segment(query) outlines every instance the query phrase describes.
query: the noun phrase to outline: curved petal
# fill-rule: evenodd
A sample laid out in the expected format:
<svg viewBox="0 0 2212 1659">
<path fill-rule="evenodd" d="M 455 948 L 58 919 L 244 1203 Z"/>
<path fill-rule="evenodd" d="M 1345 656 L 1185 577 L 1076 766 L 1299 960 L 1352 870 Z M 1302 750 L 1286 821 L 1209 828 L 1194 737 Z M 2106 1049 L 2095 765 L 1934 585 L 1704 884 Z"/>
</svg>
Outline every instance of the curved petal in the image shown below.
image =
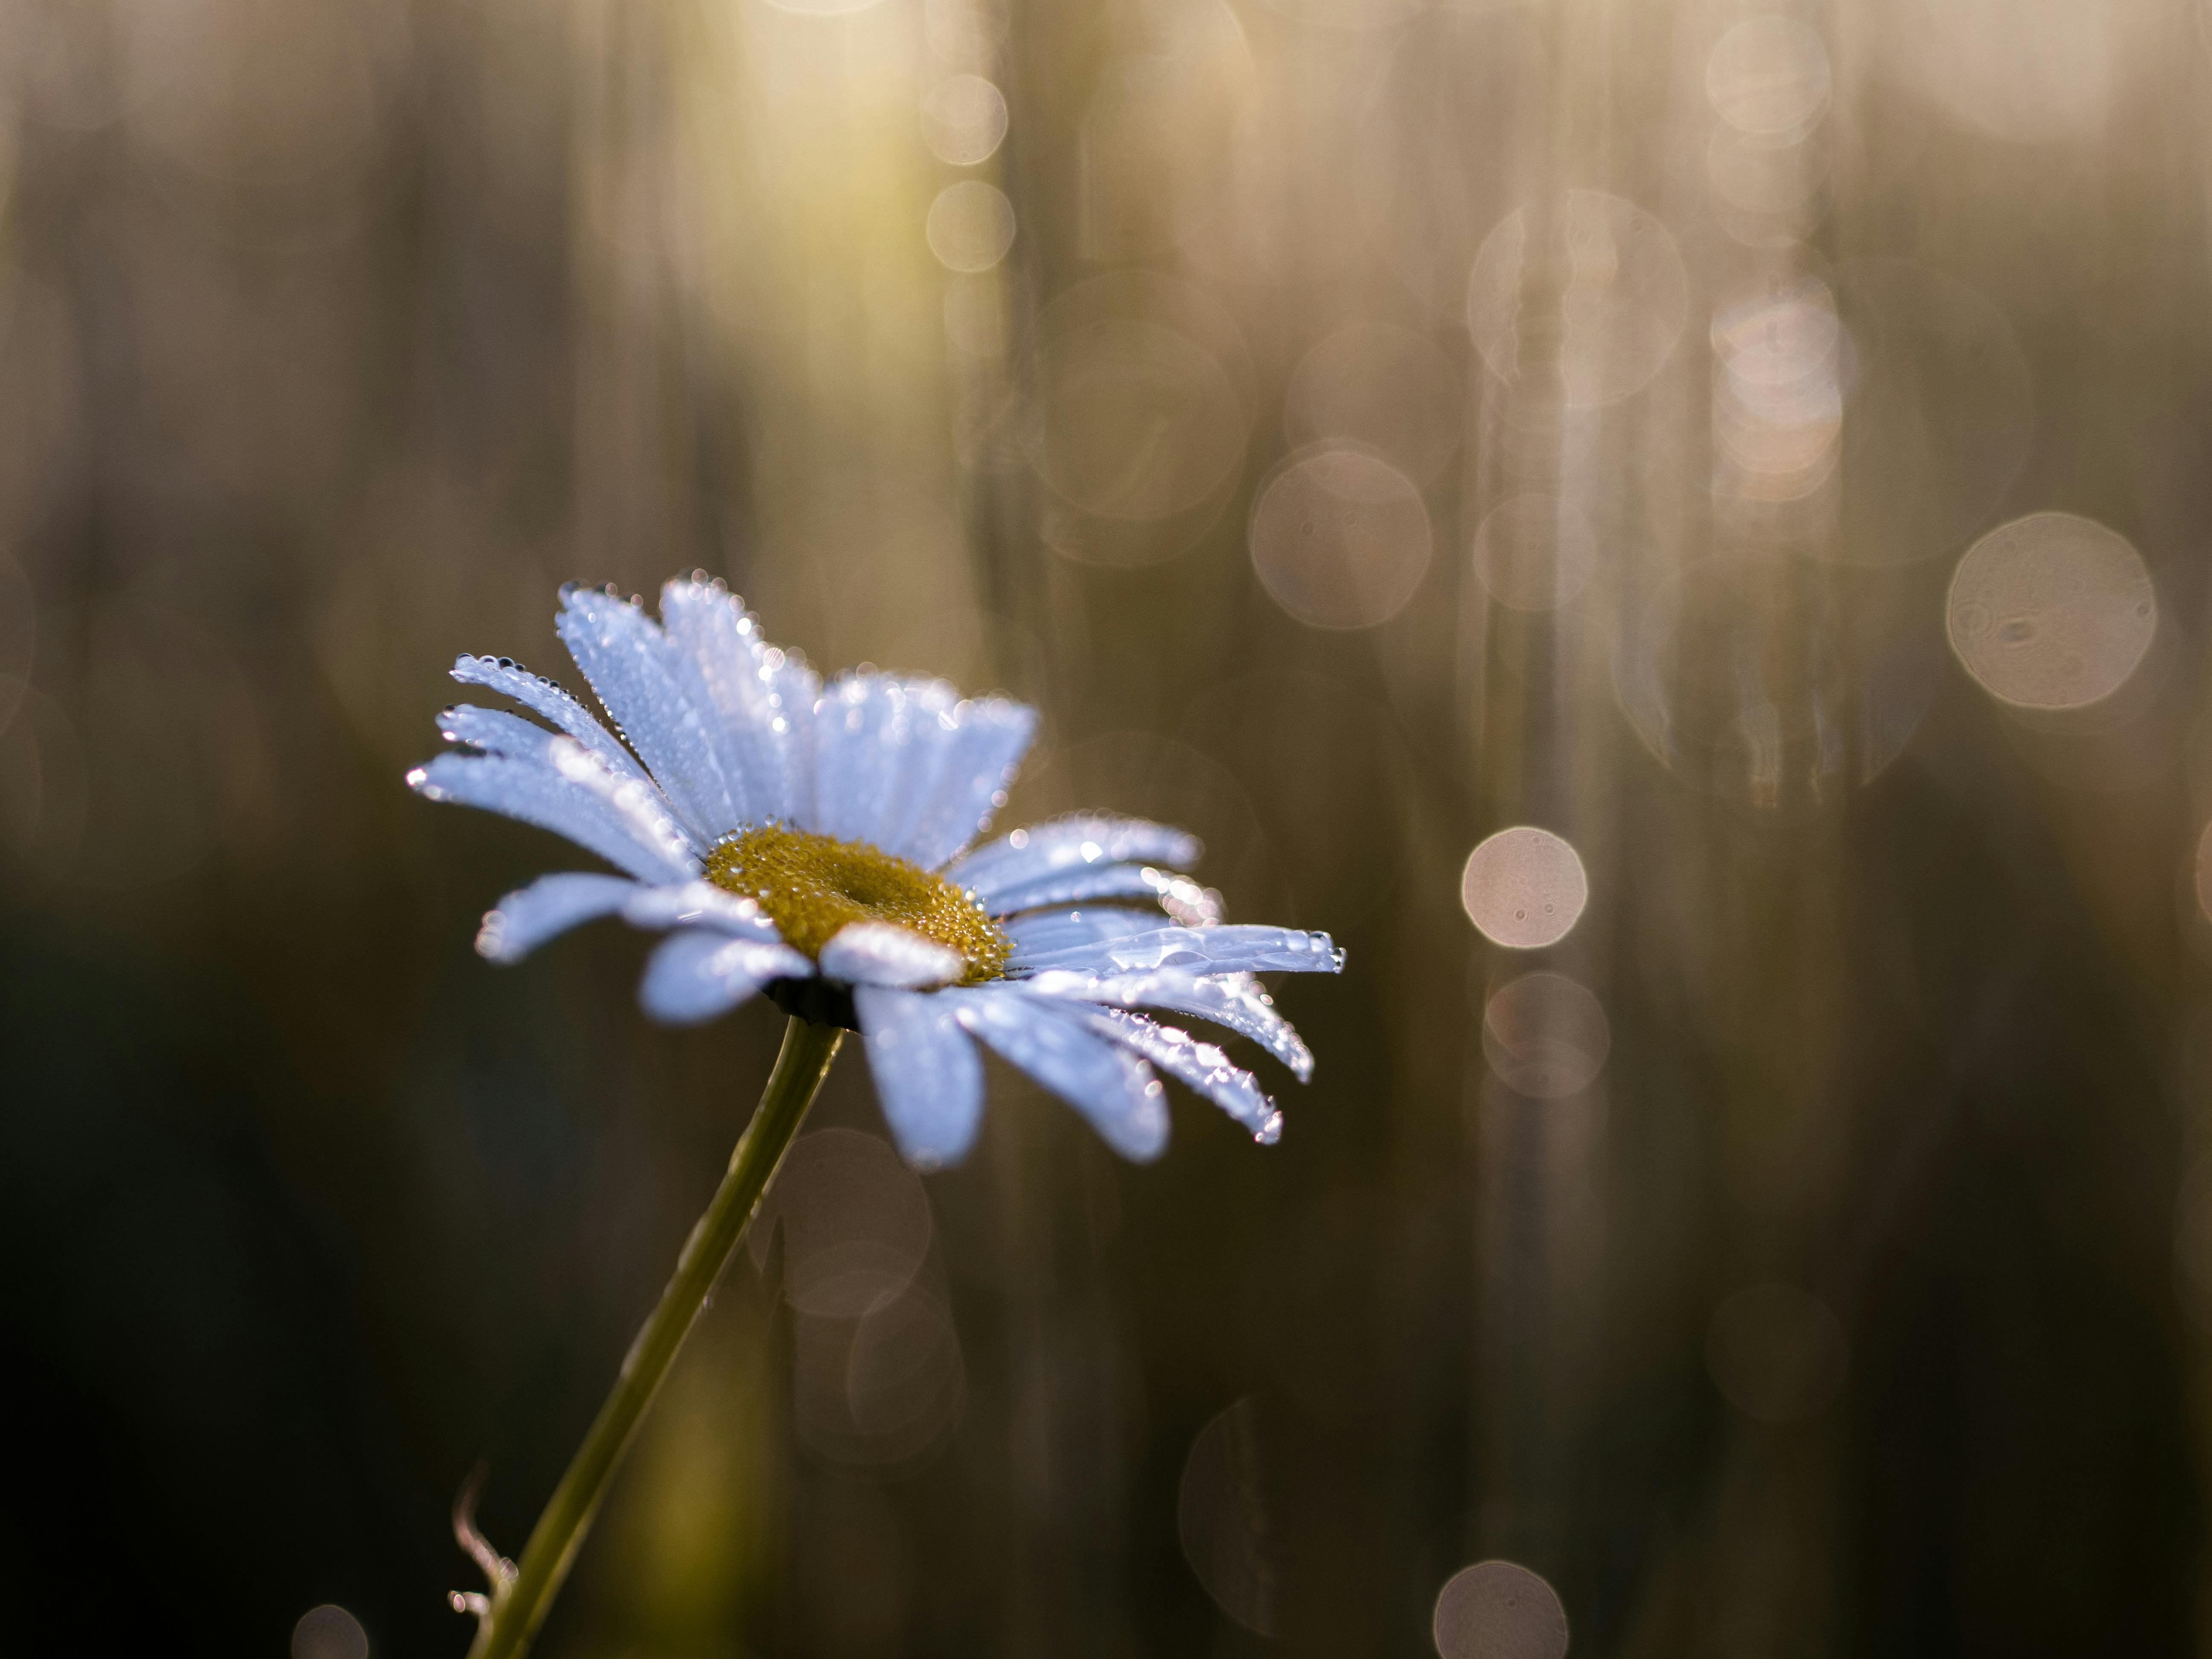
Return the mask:
<svg viewBox="0 0 2212 1659">
<path fill-rule="evenodd" d="M 1174 968 L 1198 974 L 1248 971 L 1340 972 L 1344 957 L 1327 934 L 1262 926 L 1226 925 L 1199 928 L 1161 927 L 1120 938 L 1023 957 L 1009 965 L 1032 970 L 1059 969 L 1102 975 Z"/>
<path fill-rule="evenodd" d="M 780 931 L 754 900 L 730 893 L 702 879 L 639 890 L 623 907 L 623 918 L 636 927 L 662 929 L 682 926 L 700 926 L 729 935 L 771 943 L 781 943 Z"/>
<path fill-rule="evenodd" d="M 753 823 L 793 820 L 799 811 L 797 751 L 811 744 L 811 708 L 819 693 L 819 680 L 800 656 L 769 646 L 742 601 L 720 583 L 695 578 L 669 581 L 663 586 L 660 610 L 664 630 L 678 648 L 695 700 L 713 714 L 708 736 L 716 750 L 732 804 L 742 821 Z"/>
<path fill-rule="evenodd" d="M 1147 863 L 1181 867 L 1195 862 L 1202 849 L 1196 837 L 1181 830 L 1136 819 L 1082 814 L 1017 830 L 957 860 L 944 872 L 947 878 L 992 900 L 1003 891 L 1030 884 L 1065 872 L 1114 864 Z"/>
<path fill-rule="evenodd" d="M 696 698 L 688 679 L 686 656 L 638 606 L 599 590 L 573 586 L 564 589 L 556 629 L 598 696 L 683 819 L 709 845 L 738 827 L 741 819 L 714 746 L 711 711 Z"/>
<path fill-rule="evenodd" d="M 1093 1026 L 1112 1040 L 1123 1044 L 1218 1106 L 1262 1144 L 1273 1145 L 1281 1134 L 1282 1115 L 1250 1073 L 1233 1065 L 1221 1049 L 1181 1030 L 1160 1025 L 1142 1015 L 1121 1008 L 1097 1008 L 1085 1017 Z"/>
<path fill-rule="evenodd" d="M 981 1059 L 943 997 L 872 986 L 860 986 L 852 994 L 869 1062 L 887 1123 L 908 1162 L 923 1169 L 939 1168 L 958 1163 L 970 1150 L 981 1125 L 983 1100 Z"/>
<path fill-rule="evenodd" d="M 567 737 L 550 734 L 544 759 L 447 753 L 408 774 L 407 783 L 427 799 L 476 806 L 556 831 L 647 883 L 683 880 L 697 873 L 697 863 L 688 839 L 665 811 L 665 804 L 648 782 L 613 773 L 597 756 Z"/>
<path fill-rule="evenodd" d="M 739 939 L 702 929 L 688 929 L 671 934 L 653 953 L 640 987 L 640 1004 L 650 1017 L 667 1024 L 690 1024 L 709 1020 L 750 998 L 770 979 L 811 976 L 814 966 L 789 946 Z"/>
<path fill-rule="evenodd" d="M 487 959 L 504 963 L 519 961 L 544 941 L 583 922 L 615 913 L 635 894 L 646 890 L 628 877 L 583 872 L 566 872 L 544 875 L 526 887 L 507 894 L 484 916 L 474 946 Z"/>
<path fill-rule="evenodd" d="M 1049 873 L 1025 884 L 1010 885 L 988 894 L 979 893 L 994 916 L 1040 908 L 1118 899 L 1140 898 L 1164 903 L 1180 890 L 1197 887 L 1190 879 L 1148 866 L 1128 864 L 1115 864 L 1068 869 Z"/>
<path fill-rule="evenodd" d="M 511 659 L 462 654 L 451 672 L 452 678 L 464 684 L 477 684 L 517 699 L 599 757 L 617 774 L 642 777 L 645 773 L 634 757 L 567 690 L 550 679 L 534 674 Z"/>
<path fill-rule="evenodd" d="M 962 955 L 914 931 L 885 921 L 859 921 L 843 927 L 820 951 L 819 964 L 823 975 L 854 985 L 873 985 L 904 989 L 946 985 L 958 979 L 967 967 Z"/>
<path fill-rule="evenodd" d="M 1039 912 L 1007 918 L 999 924 L 1014 944 L 1008 968 L 1018 969 L 1031 959 L 1050 953 L 1150 931 L 1161 926 L 1162 917 L 1155 911 L 1115 906 L 1088 906 L 1079 908 Z"/>
<path fill-rule="evenodd" d="M 1287 1021 L 1274 1011 L 1271 998 L 1241 974 L 1205 978 L 1172 969 L 1142 974 L 1097 975 L 1050 969 L 1018 982 L 1023 988 L 1042 998 L 1060 998 L 1113 1006 L 1164 1008 L 1202 1018 L 1259 1042 L 1303 1082 L 1310 1079 L 1314 1056 Z"/>
<path fill-rule="evenodd" d="M 1034 737 L 1037 719 L 1035 710 L 1003 698 L 963 701 L 944 720 L 945 729 L 934 748 L 927 779 L 886 848 L 927 869 L 935 870 L 988 828 Z"/>
<path fill-rule="evenodd" d="M 552 740 L 557 734 L 539 725 L 508 712 L 458 703 L 440 711 L 437 720 L 439 732 L 446 740 L 483 753 L 544 759 Z M 610 769 L 622 775 L 644 777 L 641 770 L 625 755 L 626 769 L 610 764 Z"/>
<path fill-rule="evenodd" d="M 625 755 L 623 767 L 609 766 L 595 750 L 512 714 L 463 704 L 441 710 L 438 729 L 447 739 L 485 754 L 524 761 L 586 782 L 597 793 L 616 793 L 641 800 L 651 822 L 650 834 L 658 840 L 672 830 L 684 843 L 687 859 L 697 857 L 705 846 L 674 817 L 671 806 L 652 780 Z"/>
<path fill-rule="evenodd" d="M 1144 1060 L 1086 1026 L 1079 1014 L 1010 986 L 941 991 L 937 996 L 951 1003 L 962 1026 L 1006 1060 L 1076 1108 L 1116 1152 L 1135 1162 L 1158 1158 L 1167 1143 L 1169 1122 L 1163 1087 Z"/>
</svg>

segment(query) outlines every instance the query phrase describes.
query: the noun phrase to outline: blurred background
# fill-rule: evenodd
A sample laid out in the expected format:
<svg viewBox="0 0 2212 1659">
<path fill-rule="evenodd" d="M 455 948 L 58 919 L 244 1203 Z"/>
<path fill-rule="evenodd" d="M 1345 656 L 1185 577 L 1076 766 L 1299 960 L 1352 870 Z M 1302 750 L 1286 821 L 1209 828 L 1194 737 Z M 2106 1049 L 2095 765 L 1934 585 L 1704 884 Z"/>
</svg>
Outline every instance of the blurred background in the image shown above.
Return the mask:
<svg viewBox="0 0 2212 1659">
<path fill-rule="evenodd" d="M 603 925 L 506 970 L 471 952 L 480 913 L 568 851 L 538 831 L 410 797 L 457 651 L 506 653 L 583 690 L 551 634 L 556 585 L 718 573 L 814 661 L 924 670 L 1035 701 L 1044 732 L 1003 823 L 1091 805 L 1192 826 L 1234 916 L 1331 930 L 1351 969 L 1279 989 L 1321 1060 L 1304 1089 L 1259 1060 L 1290 1121 L 1272 1150 L 1182 1096 L 1163 1163 L 1121 1164 L 1067 1111 L 1000 1069 L 978 1154 L 924 1181 L 895 1160 L 858 1060 L 848 1055 L 633 1455 L 539 1650 L 553 1656 L 1674 1656 L 2192 1653 L 2204 1649 L 2212 1276 L 2212 765 L 2204 551 L 2212 529 L 2212 21 L 2185 0 L 8 0 L 0 13 L 0 1644 L 22 1653 L 460 1655 L 448 1504 L 481 1456 L 489 1534 L 517 1553 L 757 1098 L 782 1023 L 763 1006 L 691 1033 L 649 1028 L 632 1000 L 645 940 Z"/>
</svg>

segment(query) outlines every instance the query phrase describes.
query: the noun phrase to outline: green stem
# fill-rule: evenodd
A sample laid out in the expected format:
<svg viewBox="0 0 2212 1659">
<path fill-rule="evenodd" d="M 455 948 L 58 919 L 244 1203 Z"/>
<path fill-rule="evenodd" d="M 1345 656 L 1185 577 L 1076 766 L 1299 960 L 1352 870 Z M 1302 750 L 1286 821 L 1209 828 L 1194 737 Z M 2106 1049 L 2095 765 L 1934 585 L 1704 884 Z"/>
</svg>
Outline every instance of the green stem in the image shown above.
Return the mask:
<svg viewBox="0 0 2212 1659">
<path fill-rule="evenodd" d="M 562 1582 L 623 1455 L 718 1277 L 741 1241 L 766 1188 L 829 1070 L 842 1037 L 842 1030 L 793 1018 L 758 1107 L 738 1141 L 724 1179 L 683 1249 L 674 1274 L 630 1348 L 615 1384 L 530 1536 L 518 1568 L 494 1593 L 469 1659 L 522 1659 Z"/>
</svg>

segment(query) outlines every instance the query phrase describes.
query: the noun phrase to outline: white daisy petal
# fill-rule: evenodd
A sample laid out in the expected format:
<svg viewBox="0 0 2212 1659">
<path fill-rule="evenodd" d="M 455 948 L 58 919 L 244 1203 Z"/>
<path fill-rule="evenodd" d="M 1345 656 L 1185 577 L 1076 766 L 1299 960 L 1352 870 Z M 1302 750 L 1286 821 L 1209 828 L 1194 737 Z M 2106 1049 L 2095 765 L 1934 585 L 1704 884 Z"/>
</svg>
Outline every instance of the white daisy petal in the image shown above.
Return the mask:
<svg viewBox="0 0 2212 1659">
<path fill-rule="evenodd" d="M 890 1129 L 909 1160 L 924 1166 L 957 1160 L 973 1146 L 982 1107 L 981 1041 L 1073 1104 L 1120 1152 L 1138 1159 L 1158 1155 L 1170 1128 L 1158 1068 L 1205 1095 L 1264 1141 L 1279 1134 L 1281 1118 L 1256 1081 L 1212 1044 L 1133 1011 L 1171 1009 L 1253 1038 L 1304 1079 L 1313 1057 L 1252 975 L 1265 970 L 1339 971 L 1343 957 L 1325 934 L 1221 923 L 1220 896 L 1178 871 L 1200 857 L 1200 842 L 1180 829 L 1091 813 L 1033 826 L 963 854 L 970 838 L 985 834 L 1038 724 L 1035 711 L 1000 696 L 964 700 L 942 681 L 856 672 L 825 687 L 800 654 L 769 646 L 736 595 L 697 574 L 664 586 L 659 621 L 605 592 L 564 588 L 557 628 L 611 720 L 605 724 L 561 687 L 506 659 L 462 656 L 453 677 L 508 696 L 550 728 L 503 709 L 458 705 L 441 716 L 450 751 L 407 776 L 424 797 L 476 805 L 558 831 L 629 874 L 553 874 L 507 896 L 486 916 L 477 948 L 508 962 L 583 920 L 617 914 L 638 927 L 671 931 L 653 952 L 638 993 L 647 1012 L 670 1023 L 703 1022 L 775 982 L 820 977 L 818 1012 L 860 1024 Z M 801 862 L 858 856 L 826 843 L 850 842 L 940 873 L 1002 925 L 1012 943 L 1006 980 L 963 987 L 965 957 L 904 926 L 872 918 L 842 929 L 813 960 L 786 944 L 765 904 L 704 879 L 708 852 L 739 830 L 774 826 L 792 839 Z M 898 908 L 862 905 L 872 918 Z"/>
<path fill-rule="evenodd" d="M 750 824 L 792 820 L 799 812 L 795 763 L 819 688 L 818 679 L 799 657 L 769 646 L 739 599 L 719 584 L 696 579 L 665 583 L 661 598 L 662 626 L 684 657 L 695 699 L 715 716 L 709 731 L 733 805 L 741 820 Z"/>
<path fill-rule="evenodd" d="M 682 926 L 699 926 L 728 935 L 781 944 L 781 933 L 756 901 L 732 894 L 702 879 L 657 887 L 635 889 L 622 908 L 624 921 L 641 928 L 663 929 Z"/>
<path fill-rule="evenodd" d="M 669 1024 L 687 1024 L 706 1022 L 750 998 L 770 979 L 811 976 L 814 968 L 804 956 L 785 945 L 741 939 L 704 929 L 687 929 L 672 933 L 653 953 L 640 986 L 640 1004 L 653 1018 Z"/>
<path fill-rule="evenodd" d="M 644 776 L 637 761 L 572 695 L 550 679 L 534 674 L 510 659 L 464 655 L 457 659 L 451 678 L 465 684 L 477 684 L 517 699 L 605 762 L 611 769 L 623 775 Z"/>
<path fill-rule="evenodd" d="M 440 712 L 441 735 L 486 754 L 528 762 L 561 776 L 584 782 L 594 793 L 615 795 L 642 810 L 641 826 L 656 842 L 672 833 L 683 842 L 687 860 L 703 853 L 704 846 L 672 816 L 672 809 L 650 778 L 632 763 L 620 769 L 607 765 L 598 753 L 565 736 L 507 713 L 458 704 Z M 636 816 L 627 805 L 624 816 Z"/>
<path fill-rule="evenodd" d="M 1292 1071 L 1301 1082 L 1310 1079 L 1313 1066 L 1312 1054 L 1256 984 L 1240 974 L 1203 978 L 1174 969 L 1141 974 L 1099 975 L 1051 969 L 1018 982 L 1032 994 L 1124 1007 L 1157 1007 L 1188 1014 L 1253 1039 Z"/>
<path fill-rule="evenodd" d="M 683 819 L 708 844 L 736 829 L 741 821 L 714 743 L 714 715 L 690 687 L 686 656 L 639 607 L 598 590 L 572 587 L 565 590 L 556 629 L 601 701 Z"/>
<path fill-rule="evenodd" d="M 1250 1073 L 1233 1065 L 1218 1046 L 1199 1040 L 1182 1030 L 1163 1026 L 1138 1013 L 1121 1008 L 1097 1008 L 1085 1017 L 1096 1030 L 1133 1050 L 1155 1066 L 1212 1102 L 1265 1145 L 1280 1139 L 1282 1115 Z"/>
<path fill-rule="evenodd" d="M 1033 908 L 1116 899 L 1139 898 L 1163 901 L 1172 890 L 1194 885 L 1186 878 L 1145 865 L 1110 864 L 1054 872 L 1023 884 L 1011 885 L 981 896 L 994 916 Z"/>
<path fill-rule="evenodd" d="M 449 742 L 461 744 L 484 753 L 544 759 L 551 739 L 560 734 L 510 713 L 460 703 L 441 711 L 438 719 L 439 733 Z M 637 769 L 632 762 L 629 770 L 634 775 Z"/>
<path fill-rule="evenodd" d="M 1000 891 L 1034 884 L 1059 872 L 1121 863 L 1151 863 L 1179 867 L 1195 862 L 1202 849 L 1196 837 L 1185 831 L 1146 821 L 1097 815 L 1083 815 L 1050 821 L 1015 831 L 957 860 L 944 872 L 946 877 L 992 899 Z"/>
<path fill-rule="evenodd" d="M 912 830 L 936 799 L 960 734 L 958 702 L 939 701 L 934 708 L 925 705 L 910 708 L 905 718 L 905 738 L 899 761 L 899 772 L 878 823 L 876 845 L 884 851 L 921 865 Z"/>
<path fill-rule="evenodd" d="M 927 869 L 935 870 L 988 827 L 1034 737 L 1037 719 L 1035 710 L 1005 699 L 991 698 L 963 702 L 950 714 L 947 734 L 939 744 L 927 788 L 921 792 L 889 848 Z"/>
<path fill-rule="evenodd" d="M 1009 966 L 1032 970 L 1061 969 L 1102 975 L 1176 968 L 1197 974 L 1261 971 L 1340 972 L 1343 957 L 1327 934 L 1262 926 L 1237 925 L 1202 927 L 1158 927 L 1124 937 L 1045 952 L 1034 952 L 1010 963 Z"/>
<path fill-rule="evenodd" d="M 525 888 L 508 894 L 484 917 L 475 944 L 477 951 L 489 960 L 502 963 L 517 962 L 546 940 L 583 922 L 615 913 L 634 894 L 645 890 L 629 878 L 599 873 L 567 872 L 545 875 Z"/>
<path fill-rule="evenodd" d="M 958 703 L 957 692 L 943 682 L 872 674 L 843 676 L 826 687 L 816 704 L 813 726 L 814 787 L 813 821 L 805 826 L 835 839 L 862 841 L 895 853 L 896 830 L 915 811 L 950 730 L 943 722 Z"/>
<path fill-rule="evenodd" d="M 1036 912 L 1008 918 L 999 924 L 1014 945 L 1008 968 L 1018 968 L 1032 958 L 1048 953 L 1152 930 L 1162 925 L 1162 916 L 1153 911 L 1113 906 L 1087 906 L 1077 908 Z"/>
<path fill-rule="evenodd" d="M 428 799 L 475 805 L 560 833 L 646 882 L 678 881 L 698 872 L 687 837 L 667 815 L 661 797 L 644 781 L 617 775 L 592 753 L 568 738 L 551 734 L 544 761 L 505 756 L 442 755 L 408 774 L 408 783 Z"/>
<path fill-rule="evenodd" d="M 843 927 L 820 951 L 819 964 L 823 976 L 856 985 L 874 985 L 904 989 L 944 985 L 958 979 L 967 966 L 961 954 L 907 928 L 883 921 L 859 921 Z"/>
<path fill-rule="evenodd" d="M 852 995 L 885 1120 L 908 1162 L 926 1170 L 957 1164 L 970 1151 L 981 1120 L 983 1078 L 981 1058 L 945 998 L 880 987 L 860 986 Z"/>
<path fill-rule="evenodd" d="M 1014 988 L 993 987 L 941 992 L 966 1030 L 1079 1110 L 1116 1152 L 1135 1161 L 1154 1158 L 1165 1148 L 1169 1124 L 1164 1088 L 1143 1059 L 1086 1026 L 1079 1015 Z"/>
</svg>

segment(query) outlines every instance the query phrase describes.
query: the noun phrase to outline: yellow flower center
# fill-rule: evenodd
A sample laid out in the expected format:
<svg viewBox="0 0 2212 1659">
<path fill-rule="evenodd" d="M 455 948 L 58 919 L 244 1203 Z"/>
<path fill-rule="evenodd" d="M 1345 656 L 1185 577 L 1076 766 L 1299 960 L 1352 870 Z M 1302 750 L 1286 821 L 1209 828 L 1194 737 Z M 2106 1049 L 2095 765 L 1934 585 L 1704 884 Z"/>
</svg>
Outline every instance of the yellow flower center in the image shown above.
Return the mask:
<svg viewBox="0 0 2212 1659">
<path fill-rule="evenodd" d="M 865 842 L 841 841 L 772 823 L 745 830 L 714 848 L 706 859 L 706 878 L 726 891 L 757 901 L 775 924 L 787 943 L 815 959 L 833 937 L 850 922 L 886 921 L 915 932 L 958 953 L 968 965 L 960 982 L 972 984 L 999 977 L 1012 950 L 1012 941 L 975 898 L 949 881 Z"/>
</svg>

